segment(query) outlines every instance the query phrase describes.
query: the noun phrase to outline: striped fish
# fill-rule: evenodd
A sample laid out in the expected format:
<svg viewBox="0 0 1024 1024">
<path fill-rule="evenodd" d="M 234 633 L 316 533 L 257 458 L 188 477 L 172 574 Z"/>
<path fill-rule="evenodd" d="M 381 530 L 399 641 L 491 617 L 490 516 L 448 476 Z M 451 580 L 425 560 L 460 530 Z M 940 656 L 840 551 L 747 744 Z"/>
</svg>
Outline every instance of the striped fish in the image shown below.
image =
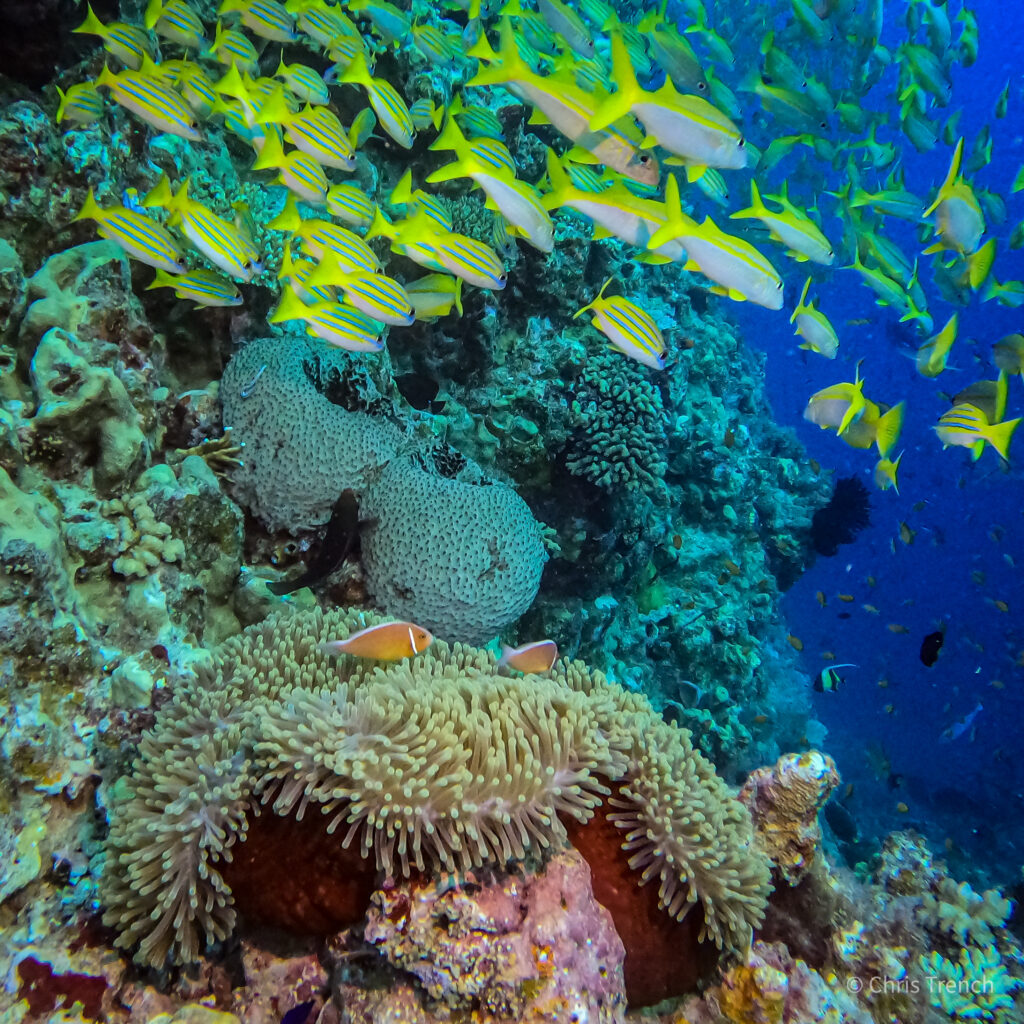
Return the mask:
<svg viewBox="0 0 1024 1024">
<path fill-rule="evenodd" d="M 320 261 L 327 252 L 334 252 L 344 268 L 353 273 L 377 273 L 382 269 L 379 259 L 367 243 L 355 233 L 344 227 L 322 219 L 303 220 L 293 196 L 289 196 L 281 212 L 267 224 L 270 228 L 289 232 L 302 243 L 303 250 L 309 255 Z"/>
<path fill-rule="evenodd" d="M 635 303 L 621 296 L 605 298 L 603 293 L 614 278 L 609 278 L 602 287 L 597 297 L 574 314 L 574 320 L 590 309 L 595 313 L 590 322 L 606 336 L 614 348 L 642 364 L 655 369 L 664 369 L 665 342 L 660 330 L 649 315 Z"/>
<path fill-rule="evenodd" d="M 154 54 L 150 38 L 144 30 L 136 26 L 121 22 L 112 22 L 106 25 L 100 22 L 92 10 L 91 5 L 87 5 L 87 15 L 85 21 L 72 32 L 97 35 L 102 39 L 104 48 L 128 68 L 135 70 L 141 69 L 144 57 L 153 60 Z"/>
<path fill-rule="evenodd" d="M 454 307 L 460 316 L 463 314 L 461 295 L 463 280 L 449 275 L 434 273 L 418 279 L 404 287 L 414 307 L 416 319 L 428 322 L 449 314 Z"/>
<path fill-rule="evenodd" d="M 358 149 L 370 138 L 377 124 L 377 119 L 372 107 L 366 107 L 354 117 L 349 128 L 348 137 L 350 144 L 354 149 Z"/>
<path fill-rule="evenodd" d="M 367 228 L 372 222 L 376 205 L 359 187 L 349 184 L 337 184 L 328 189 L 326 205 L 329 213 L 356 228 Z"/>
<path fill-rule="evenodd" d="M 291 288 L 284 290 L 277 308 L 268 318 L 269 323 L 279 323 L 291 320 L 305 321 L 307 333 L 337 347 L 356 352 L 377 352 L 383 350 L 384 344 L 380 337 L 380 324 L 369 320 L 356 310 L 339 303 L 318 302 L 307 306 Z"/>
<path fill-rule="evenodd" d="M 187 104 L 201 117 L 209 116 L 217 102 L 218 98 L 213 85 L 199 66 L 192 64 L 178 76 L 175 86 Z"/>
<path fill-rule="evenodd" d="M 402 285 L 393 279 L 382 274 L 355 273 L 345 270 L 335 252 L 326 252 L 316 269 L 305 279 L 308 286 L 333 286 L 342 289 L 348 302 L 357 309 L 374 319 L 393 326 L 408 326 L 414 322 L 415 312 L 411 302 Z"/>
<path fill-rule="evenodd" d="M 285 186 L 300 199 L 311 204 L 321 206 L 325 203 L 329 184 L 323 169 L 315 159 L 305 152 L 298 150 L 286 155 L 280 141 L 273 133 L 269 133 L 266 137 L 262 150 L 253 165 L 254 170 L 268 169 L 272 168 L 280 171 L 277 183 Z"/>
<path fill-rule="evenodd" d="M 246 238 L 237 226 L 188 196 L 188 178 L 183 182 L 176 193 L 173 192 L 166 173 L 145 198 L 143 205 L 148 208 L 161 207 L 170 213 L 169 225 L 182 233 L 199 253 L 224 272 L 237 279 L 247 282 L 263 271 L 250 239 Z"/>
<path fill-rule="evenodd" d="M 438 130 L 443 114 L 443 108 L 436 105 L 430 98 L 424 97 L 415 101 L 409 108 L 414 127 L 418 131 L 424 130 L 432 125 Z"/>
<path fill-rule="evenodd" d="M 421 189 L 411 189 L 412 171 L 407 170 L 389 196 L 389 204 L 404 206 L 407 217 L 410 221 L 420 215 L 427 217 L 441 232 L 451 232 L 454 228 L 450 212 L 441 198 L 430 194 Z"/>
<path fill-rule="evenodd" d="M 158 268 L 152 282 L 147 286 L 147 290 L 168 287 L 173 289 L 177 298 L 196 302 L 196 308 L 209 307 L 229 307 L 240 306 L 243 300 L 236 287 L 229 281 L 211 271 L 203 269 L 192 270 L 184 274 L 173 276 Z"/>
<path fill-rule="evenodd" d="M 338 75 L 337 82 L 360 85 L 366 89 L 369 102 L 386 133 L 403 148 L 411 149 L 415 135 L 415 130 L 409 110 L 403 99 L 389 82 L 383 79 L 374 78 L 370 73 L 363 53 L 357 53 L 351 63 Z"/>
<path fill-rule="evenodd" d="M 294 42 L 298 38 L 293 19 L 283 5 L 274 0 L 222 0 L 217 15 L 239 14 L 241 23 L 261 38 L 280 43 Z"/>
<path fill-rule="evenodd" d="M 414 26 L 412 30 L 413 42 L 417 50 L 431 63 L 444 66 L 454 63 L 459 53 L 461 42 L 458 36 L 449 36 L 436 26 L 428 24 Z"/>
<path fill-rule="evenodd" d="M 360 14 L 369 21 L 380 36 L 389 44 L 403 42 L 409 34 L 412 25 L 407 14 L 387 0 L 348 0 L 348 9 L 354 14 Z"/>
<path fill-rule="evenodd" d="M 96 86 L 109 88 L 114 101 L 144 121 L 159 132 L 165 132 L 193 141 L 201 141 L 203 137 L 194 113 L 178 93 L 153 73 L 155 66 L 146 58 L 141 71 L 126 71 L 114 75 L 105 64 L 96 81 Z"/>
<path fill-rule="evenodd" d="M 259 73 L 259 55 L 254 46 L 245 34 L 236 29 L 224 26 L 219 20 L 216 25 L 214 38 L 207 55 L 214 57 L 219 63 L 229 67 L 236 63 L 241 70 L 254 74 Z"/>
<path fill-rule="evenodd" d="M 313 105 L 324 105 L 330 102 L 330 95 L 328 87 L 320 73 L 307 65 L 296 63 L 290 65 L 284 64 L 283 55 L 275 72 L 275 77 L 282 78 L 290 91 L 299 99 Z"/>
<path fill-rule="evenodd" d="M 147 29 L 155 31 L 160 37 L 185 49 L 200 50 L 206 43 L 203 23 L 186 0 L 150 0 L 145 11 L 144 22 Z"/>
<path fill-rule="evenodd" d="M 257 119 L 260 123 L 274 123 L 281 126 L 289 142 L 324 166 L 349 171 L 355 169 L 354 149 L 343 126 L 337 116 L 330 110 L 324 107 L 307 106 L 297 113 L 291 113 L 282 95 L 278 94 L 269 98 L 260 108 Z"/>
<path fill-rule="evenodd" d="M 320 49 L 325 50 L 329 48 L 337 37 L 349 34 L 354 30 L 349 19 L 339 12 L 323 7 L 308 5 L 297 11 L 293 10 L 292 4 L 286 3 L 286 9 L 296 14 L 297 29 L 304 34 Z"/>
<path fill-rule="evenodd" d="M 182 251 L 167 229 L 145 215 L 122 206 L 112 206 L 102 210 L 96 202 L 91 188 L 82 208 L 73 220 L 89 219 L 96 222 L 99 236 L 114 242 L 122 248 L 129 257 L 158 269 L 163 269 L 172 274 L 183 274 L 187 269 Z"/>
<path fill-rule="evenodd" d="M 309 274 L 316 269 L 317 265 L 315 261 L 297 258 L 293 255 L 290 242 L 284 246 L 281 269 L 278 275 L 278 280 L 285 282 L 306 304 L 321 302 L 333 303 L 337 301 L 337 290 L 330 286 L 309 286 L 308 281 Z"/>
<path fill-rule="evenodd" d="M 65 94 L 58 86 L 57 89 L 60 101 L 55 120 L 58 124 L 68 121 L 74 124 L 85 126 L 93 123 L 103 115 L 104 103 L 102 96 L 92 83 L 87 82 L 72 85 Z"/>
<path fill-rule="evenodd" d="M 450 114 L 455 117 L 466 136 L 472 139 L 479 138 L 488 138 L 503 142 L 504 136 L 502 124 L 495 113 L 488 108 L 478 104 L 463 105 L 460 93 L 449 107 Z"/>
<path fill-rule="evenodd" d="M 360 37 L 359 39 L 345 34 L 332 40 L 328 49 L 328 57 L 332 62 L 332 66 L 324 74 L 324 80 L 329 84 L 336 84 L 339 75 L 348 68 L 358 53 L 365 53 L 364 45 Z"/>
<path fill-rule="evenodd" d="M 500 290 L 505 287 L 507 276 L 500 259 L 491 247 L 468 236 L 451 233 L 446 235 L 438 235 L 428 240 L 428 244 L 432 246 L 436 259 L 444 269 L 477 287 L 490 290 Z"/>
</svg>

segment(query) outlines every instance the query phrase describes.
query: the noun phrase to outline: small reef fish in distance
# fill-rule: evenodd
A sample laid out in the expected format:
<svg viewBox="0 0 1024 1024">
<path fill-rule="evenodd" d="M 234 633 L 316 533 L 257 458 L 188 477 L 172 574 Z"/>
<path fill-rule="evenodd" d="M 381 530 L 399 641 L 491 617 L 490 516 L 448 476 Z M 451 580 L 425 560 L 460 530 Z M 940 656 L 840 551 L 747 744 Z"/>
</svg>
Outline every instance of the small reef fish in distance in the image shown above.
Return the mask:
<svg viewBox="0 0 1024 1024">
<path fill-rule="evenodd" d="M 406 621 L 392 621 L 378 624 L 353 633 L 346 639 L 324 642 L 319 647 L 326 654 L 349 654 L 356 657 L 391 662 L 403 660 L 422 652 L 433 642 L 433 636 L 427 629 Z"/>
<path fill-rule="evenodd" d="M 832 665 L 823 668 L 814 681 L 813 688 L 816 692 L 824 693 L 836 692 L 838 688 L 844 681 L 838 670 L 849 667 L 859 667 L 854 664 L 848 663 Z"/>
<path fill-rule="evenodd" d="M 523 644 L 515 648 L 502 644 L 502 654 L 497 664 L 499 668 L 510 668 L 528 674 L 539 674 L 549 671 L 559 656 L 557 646 L 552 640 L 543 640 Z"/>
<path fill-rule="evenodd" d="M 921 662 L 927 667 L 932 667 L 937 661 L 944 642 L 944 634 L 940 629 L 925 636 L 922 642 L 919 654 Z"/>
<path fill-rule="evenodd" d="M 575 313 L 574 320 L 591 309 L 594 314 L 590 323 L 608 338 L 613 348 L 632 359 L 654 369 L 665 369 L 665 342 L 660 330 L 649 315 L 636 304 L 621 296 L 604 297 L 604 293 L 613 278 L 609 278 L 603 285 L 596 298 Z"/>
<path fill-rule="evenodd" d="M 963 717 L 955 722 L 943 732 L 940 738 L 940 742 L 950 742 L 959 738 L 973 728 L 976 719 L 983 709 L 981 702 L 979 701 L 973 710 Z"/>
</svg>

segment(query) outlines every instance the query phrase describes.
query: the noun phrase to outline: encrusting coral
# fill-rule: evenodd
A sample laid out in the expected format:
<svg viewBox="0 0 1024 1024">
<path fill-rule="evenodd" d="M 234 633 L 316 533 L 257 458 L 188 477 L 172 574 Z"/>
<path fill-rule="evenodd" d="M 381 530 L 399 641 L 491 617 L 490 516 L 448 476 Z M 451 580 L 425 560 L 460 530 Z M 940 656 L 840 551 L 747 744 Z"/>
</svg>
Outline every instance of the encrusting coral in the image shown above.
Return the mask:
<svg viewBox="0 0 1024 1024">
<path fill-rule="evenodd" d="M 644 697 L 626 691 L 579 663 L 560 662 L 547 676 L 508 677 L 498 674 L 492 653 L 439 641 L 417 659 L 388 664 L 325 655 L 319 645 L 379 621 L 372 613 L 315 611 L 274 617 L 225 643 L 159 713 L 153 730 L 142 739 L 134 771 L 115 795 L 102 896 L 106 922 L 119 930 L 118 944 L 152 965 L 196 960 L 203 945 L 228 936 L 236 925 L 236 908 L 227 875 L 236 869 L 253 828 L 326 825 L 325 842 L 356 849 L 382 871 L 405 875 L 431 869 L 460 871 L 538 856 L 566 842 L 565 820 L 585 823 L 618 783 L 609 807 L 637 881 L 658 880 L 660 901 L 671 916 L 702 915 L 701 934 L 721 947 L 743 947 L 761 917 L 769 889 L 767 861 L 755 846 L 750 818 L 682 730 L 660 721 Z M 323 891 L 331 879 L 310 878 L 308 867 L 296 884 Z"/>
</svg>

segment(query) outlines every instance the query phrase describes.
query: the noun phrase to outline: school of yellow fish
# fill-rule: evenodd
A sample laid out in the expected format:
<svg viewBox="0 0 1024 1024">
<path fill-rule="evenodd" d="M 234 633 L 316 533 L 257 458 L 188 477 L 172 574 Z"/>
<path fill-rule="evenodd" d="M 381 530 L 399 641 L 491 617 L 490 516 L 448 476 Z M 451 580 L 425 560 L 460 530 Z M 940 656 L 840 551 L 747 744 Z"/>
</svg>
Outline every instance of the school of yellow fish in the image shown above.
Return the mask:
<svg viewBox="0 0 1024 1024">
<path fill-rule="evenodd" d="M 204 124 L 218 123 L 253 149 L 252 172 L 273 171 L 289 198 L 269 227 L 286 235 L 280 297 L 270 321 L 301 321 L 312 336 L 356 352 L 380 351 L 386 329 L 461 312 L 463 286 L 499 291 L 507 283 L 503 255 L 517 238 L 546 255 L 556 245 L 552 212 L 566 208 L 592 221 L 595 240 L 614 238 L 631 246 L 644 264 L 677 262 L 706 278 L 709 291 L 777 311 L 784 307 L 783 276 L 762 250 L 774 243 L 789 260 L 813 266 L 790 317 L 805 349 L 834 360 L 840 335 L 809 293 L 821 275 L 854 270 L 876 299 L 923 332 L 915 367 L 926 378 L 941 375 L 958 334 L 955 310 L 938 334 L 919 279 L 924 257 L 930 257 L 932 278 L 947 305 L 966 305 L 975 295 L 1010 306 L 1024 305 L 1024 283 L 994 276 L 997 236 L 988 231 L 1007 217 L 1002 197 L 973 187 L 970 178 L 992 155 L 992 127 L 983 125 L 967 155 L 956 112 L 940 121 L 951 99 L 953 66 L 970 67 L 977 58 L 978 20 L 967 6 L 951 17 L 948 3 L 918 0 L 901 5 L 906 37 L 895 49 L 881 45 L 882 29 L 895 6 L 878 0 L 789 0 L 769 19 L 760 8 L 681 0 L 627 24 L 606 0 L 505 0 L 450 0 L 405 10 L 386 0 L 222 0 L 215 26 L 205 24 L 186 0 L 149 0 L 143 24 L 101 23 L 90 8 L 78 32 L 98 36 L 110 60 L 96 78 L 61 92 L 57 121 L 79 127 L 97 122 L 109 100 L 157 131 L 202 143 Z M 242 204 L 217 212 L 189 196 L 189 182 L 163 179 L 148 195 L 101 207 L 91 192 L 79 215 L 156 273 L 152 283 L 200 306 L 239 305 L 239 288 L 263 271 L 248 212 Z M 868 400 L 859 366 L 855 377 L 812 395 L 804 416 L 855 448 L 877 448 L 876 484 L 897 489 L 904 404 Z M 999 376 L 960 390 L 934 428 L 942 445 L 968 447 L 976 459 L 989 444 L 1005 459 L 1018 419 L 1005 419 L 1009 376 L 1024 375 L 1024 336 L 998 340 L 991 355 Z M 412 169 L 377 199 L 341 179 L 379 130 L 404 151 L 424 132 L 453 160 L 417 182 Z M 625 295 L 605 295 L 609 281 L 583 312 L 614 348 L 656 371 L 666 366 L 666 339 L 650 314 Z M 871 112 L 864 98 L 886 78 L 895 77 L 900 140 L 920 151 L 952 146 L 948 175 L 925 199 L 907 188 L 900 167 L 900 146 L 877 138 L 886 116 Z M 546 173 L 535 185 L 521 179 L 490 100 L 499 88 L 530 108 L 530 125 L 549 126 Z M 423 187 L 460 179 L 480 189 L 493 216 L 493 244 L 456 232 L 443 197 Z M 378 55 L 398 51 L 443 94 L 409 103 L 391 82 L 374 74 Z M 412 282 L 391 278 L 368 241 L 380 237 L 427 273 Z M 925 249 L 910 257 L 884 233 L 887 218 L 917 224 Z M 734 232 L 693 210 L 710 202 L 724 209 L 749 188 L 750 204 L 727 215 Z M 367 105 L 344 126 L 335 99 L 344 90 L 360 90 Z M 843 228 L 833 242 L 821 228 L 818 204 L 828 194 Z M 840 173 L 843 187 L 827 194 L 814 165 Z M 781 167 L 789 185 L 769 195 L 765 179 Z M 1009 82 L 995 103 L 994 118 L 1005 118 L 1011 99 Z M 285 48 L 308 51 L 317 66 L 285 59 Z M 1004 239 L 1012 249 L 1024 246 L 1024 221 Z M 833 83 L 815 77 L 812 68 L 833 68 Z M 756 148 L 737 121 L 765 145 Z M 1024 167 L 1012 189 L 1024 190 Z M 746 170 L 750 183 L 729 182 Z M 811 201 L 793 198 L 803 185 Z"/>
</svg>

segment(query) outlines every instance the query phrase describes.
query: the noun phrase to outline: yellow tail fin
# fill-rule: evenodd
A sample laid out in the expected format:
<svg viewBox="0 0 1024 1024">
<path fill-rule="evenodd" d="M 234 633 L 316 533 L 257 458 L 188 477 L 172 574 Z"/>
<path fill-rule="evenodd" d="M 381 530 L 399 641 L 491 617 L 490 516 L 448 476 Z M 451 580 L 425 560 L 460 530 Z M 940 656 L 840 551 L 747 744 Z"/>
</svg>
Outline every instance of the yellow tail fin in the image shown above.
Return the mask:
<svg viewBox="0 0 1024 1024">
<path fill-rule="evenodd" d="M 1010 441 L 1022 418 L 1015 419 L 990 425 L 985 433 L 985 438 L 996 450 L 1004 460 L 1008 460 L 1008 449 Z"/>
</svg>

